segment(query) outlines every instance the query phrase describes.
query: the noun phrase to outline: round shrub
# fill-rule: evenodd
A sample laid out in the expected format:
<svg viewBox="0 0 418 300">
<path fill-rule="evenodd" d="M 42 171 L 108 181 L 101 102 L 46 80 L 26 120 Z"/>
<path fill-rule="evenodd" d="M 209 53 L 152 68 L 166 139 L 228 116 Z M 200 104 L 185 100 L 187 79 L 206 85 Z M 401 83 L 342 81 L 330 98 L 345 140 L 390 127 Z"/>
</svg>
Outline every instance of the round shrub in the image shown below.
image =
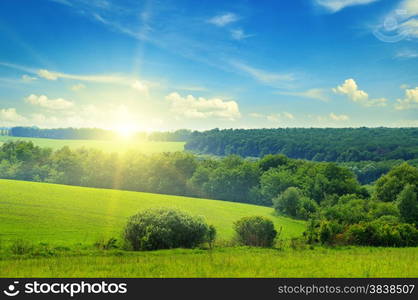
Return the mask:
<svg viewBox="0 0 418 300">
<path fill-rule="evenodd" d="M 133 250 L 150 250 L 176 248 L 193 248 L 204 242 L 212 243 L 216 232 L 213 226 L 208 226 L 202 218 L 191 216 L 179 210 L 162 208 L 160 209 L 151 209 L 138 213 L 130 218 L 126 226 L 124 233 L 124 240 L 131 246 Z"/>
<path fill-rule="evenodd" d="M 239 243 L 243 245 L 263 247 L 269 247 L 273 246 L 277 233 L 275 229 L 272 221 L 264 217 L 260 216 L 254 216 L 250 217 L 244 217 L 234 223 L 234 228 L 236 232 L 236 236 Z"/>
</svg>

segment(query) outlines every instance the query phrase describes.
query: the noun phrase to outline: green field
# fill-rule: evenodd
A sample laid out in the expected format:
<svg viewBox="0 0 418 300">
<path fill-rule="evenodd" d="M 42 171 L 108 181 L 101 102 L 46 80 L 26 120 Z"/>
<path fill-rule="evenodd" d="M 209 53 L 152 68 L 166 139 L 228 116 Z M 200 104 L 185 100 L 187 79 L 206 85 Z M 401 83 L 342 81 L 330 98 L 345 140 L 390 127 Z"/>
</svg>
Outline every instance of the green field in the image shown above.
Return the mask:
<svg viewBox="0 0 418 300">
<path fill-rule="evenodd" d="M 318 247 L 313 250 L 295 250 L 288 248 L 283 250 L 237 247 L 217 248 L 213 250 L 190 250 L 180 249 L 133 253 L 129 252 L 113 251 L 89 252 L 85 254 L 60 256 L 47 258 L 9 259 L 0 260 L 0 277 L 251 277 L 402 277 L 418 277 L 418 253 L 417 248 L 380 248 L 358 247 L 335 249 Z"/>
<path fill-rule="evenodd" d="M 212 224 L 217 228 L 219 239 L 231 239 L 233 232 L 232 223 L 243 216 L 260 215 L 269 217 L 275 222 L 276 227 L 283 226 L 283 237 L 299 236 L 304 229 L 304 222 L 282 217 L 273 216 L 273 208 L 231 202 L 155 194 L 103 189 L 99 189 L 40 183 L 6 180 L 0 180 L 0 240 L 9 241 L 21 238 L 35 242 L 44 242 L 56 245 L 91 244 L 101 238 L 119 237 L 123 227 L 129 217 L 141 210 L 153 207 L 175 207 L 186 211 L 194 215 L 202 215 L 208 223 Z"/>
<path fill-rule="evenodd" d="M 4 180 L 0 180 L 0 277 L 418 277 L 418 248 L 348 247 L 336 248 L 316 247 L 312 249 L 303 245 L 294 249 L 290 245 L 288 238 L 300 236 L 304 229 L 304 222 L 282 217 L 274 216 L 272 208 L 230 202 L 135 192 L 77 187 L 51 184 Z M 200 215 L 217 228 L 218 234 L 217 246 L 212 250 L 196 249 L 191 250 L 180 249 L 140 252 L 117 250 L 96 250 L 92 244 L 102 238 L 119 237 L 127 218 L 139 211 L 151 207 L 175 207 L 186 211 L 194 215 Z M 264 215 L 274 220 L 276 227 L 283 226 L 283 242 L 279 242 L 274 249 L 268 249 L 241 247 L 226 247 L 225 242 L 233 237 L 232 223 L 241 217 L 250 215 Z M 10 253 L 10 247 L 15 241 L 22 239 L 36 249 L 22 255 Z"/>
<path fill-rule="evenodd" d="M 55 139 L 33 138 L 18 137 L 4 136 L 0 136 L 0 144 L 9 141 L 18 141 L 16 140 L 32 141 L 36 146 L 51 148 L 55 150 L 67 146 L 73 149 L 82 148 L 82 147 L 99 149 L 106 152 L 125 152 L 128 150 L 136 150 L 144 153 L 167 152 L 183 151 L 185 142 L 163 142 L 143 141 L 117 140 L 113 141 L 109 140 L 67 140 Z"/>
</svg>

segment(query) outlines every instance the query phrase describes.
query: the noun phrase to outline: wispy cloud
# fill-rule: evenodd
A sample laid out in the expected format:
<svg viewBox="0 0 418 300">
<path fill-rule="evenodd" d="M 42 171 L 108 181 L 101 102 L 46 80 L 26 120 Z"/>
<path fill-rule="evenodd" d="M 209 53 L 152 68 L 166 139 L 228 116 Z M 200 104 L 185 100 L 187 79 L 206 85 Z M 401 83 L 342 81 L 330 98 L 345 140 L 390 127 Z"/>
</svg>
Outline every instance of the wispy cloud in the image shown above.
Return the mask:
<svg viewBox="0 0 418 300">
<path fill-rule="evenodd" d="M 283 86 L 284 84 L 294 80 L 294 75 L 290 73 L 276 73 L 268 71 L 253 67 L 244 63 L 235 61 L 230 61 L 230 65 L 239 70 L 252 77 L 258 81 L 265 84 L 273 86 Z"/>
<path fill-rule="evenodd" d="M 119 75 L 106 75 L 101 74 L 95 75 L 83 75 L 71 74 L 43 69 L 39 69 L 31 68 L 23 66 L 4 62 L 0 62 L 0 66 L 11 68 L 22 71 L 39 76 L 41 78 L 52 81 L 55 81 L 59 79 L 63 79 L 81 81 L 100 83 L 122 85 L 130 87 L 138 91 L 146 93 L 148 92 L 150 88 L 159 86 L 159 83 L 145 80 L 141 80 L 137 78 L 127 76 Z M 22 77 L 22 79 L 29 80 L 34 78 L 27 75 L 22 75 L 27 77 Z"/>
<path fill-rule="evenodd" d="M 158 84 L 150 82 L 124 76 L 116 75 L 80 75 L 68 74 L 59 72 L 51 71 L 45 69 L 41 69 L 37 71 L 38 76 L 48 80 L 66 79 L 91 82 L 116 84 L 129 86 L 132 88 L 141 92 L 148 92 L 148 90 L 151 86 L 155 86 Z"/>
<path fill-rule="evenodd" d="M 218 15 L 217 15 L 209 19 L 208 22 L 212 24 L 217 26 L 222 27 L 235 22 L 239 20 L 239 18 L 236 14 L 232 13 L 226 13 Z"/>
<path fill-rule="evenodd" d="M 416 50 L 408 49 L 405 49 L 401 50 L 396 53 L 396 57 L 398 58 L 409 59 L 418 58 L 418 51 Z"/>
<path fill-rule="evenodd" d="M 29 83 L 37 80 L 39 78 L 31 76 L 30 76 L 26 74 L 24 74 L 23 76 L 22 74 L 21 80 L 26 83 Z"/>
<path fill-rule="evenodd" d="M 232 39 L 237 40 L 243 40 L 251 37 L 255 35 L 251 34 L 249 34 L 245 33 L 243 29 L 234 29 L 230 30 L 230 31 Z"/>
<path fill-rule="evenodd" d="M 275 94 L 282 95 L 286 95 L 300 97 L 309 98 L 318 100 L 323 101 L 325 102 L 330 100 L 327 94 L 327 90 L 325 89 L 318 88 L 314 88 L 301 92 L 278 91 L 274 92 Z"/>
<path fill-rule="evenodd" d="M 380 0 L 314 0 L 314 2 L 318 5 L 323 7 L 329 11 L 329 12 L 334 13 L 339 11 L 347 7 L 368 4 L 379 1 Z"/>
<path fill-rule="evenodd" d="M 83 84 L 81 83 L 77 83 L 79 84 L 76 84 L 72 86 L 71 85 L 71 90 L 76 92 L 82 90 L 86 88 L 87 87 Z"/>
<path fill-rule="evenodd" d="M 266 114 L 256 113 L 250 113 L 249 116 L 253 118 L 260 119 L 264 119 L 270 122 L 274 122 L 276 123 L 280 121 L 289 120 L 294 120 L 295 118 L 293 114 L 288 112 L 283 112 L 281 113 Z"/>
</svg>

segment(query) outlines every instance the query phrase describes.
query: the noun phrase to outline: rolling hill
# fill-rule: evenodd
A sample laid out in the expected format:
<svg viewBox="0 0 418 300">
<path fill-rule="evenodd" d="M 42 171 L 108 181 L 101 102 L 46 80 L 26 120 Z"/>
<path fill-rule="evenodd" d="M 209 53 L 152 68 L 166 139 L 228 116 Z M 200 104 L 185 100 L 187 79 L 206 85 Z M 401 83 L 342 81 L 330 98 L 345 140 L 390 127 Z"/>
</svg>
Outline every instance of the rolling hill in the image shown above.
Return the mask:
<svg viewBox="0 0 418 300">
<path fill-rule="evenodd" d="M 141 210 L 153 207 L 173 207 L 181 209 L 195 215 L 200 215 L 217 228 L 219 239 L 230 239 L 233 234 L 232 222 L 244 216 L 259 215 L 269 217 L 274 221 L 277 228 L 282 226 L 283 230 L 282 235 L 286 238 L 300 235 L 304 229 L 304 222 L 283 217 L 274 216 L 272 208 L 239 203 L 146 193 L 69 186 L 52 184 L 5 180 L 0 180 L 0 240 L 7 241 L 22 239 L 37 243 L 44 242 L 53 245 L 63 245 L 84 244 L 89 245 L 102 238 L 119 237 L 127 218 Z"/>
</svg>

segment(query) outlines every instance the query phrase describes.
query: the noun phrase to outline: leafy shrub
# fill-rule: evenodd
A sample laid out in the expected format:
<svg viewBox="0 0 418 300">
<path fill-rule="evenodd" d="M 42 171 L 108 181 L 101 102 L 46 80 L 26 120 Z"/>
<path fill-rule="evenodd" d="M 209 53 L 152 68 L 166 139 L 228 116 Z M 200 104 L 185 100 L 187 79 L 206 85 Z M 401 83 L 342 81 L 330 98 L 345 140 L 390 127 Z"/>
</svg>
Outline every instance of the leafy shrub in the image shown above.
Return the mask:
<svg viewBox="0 0 418 300">
<path fill-rule="evenodd" d="M 347 239 L 354 244 L 372 246 L 391 246 L 395 247 L 416 246 L 418 245 L 418 230 L 413 225 L 405 223 L 400 223 L 396 224 L 377 221 L 373 221 L 371 222 L 367 222 L 351 225 L 346 232 Z"/>
<path fill-rule="evenodd" d="M 397 219 L 399 219 L 400 215 L 400 212 L 398 207 L 395 203 L 391 202 L 383 202 L 377 201 L 373 204 L 373 208 L 370 210 L 369 215 L 371 220 L 377 219 L 382 217 L 385 216 L 391 216 Z"/>
<path fill-rule="evenodd" d="M 322 244 L 326 244 L 331 245 L 335 243 L 337 235 L 342 233 L 344 228 L 342 227 L 344 226 L 335 221 L 327 221 L 325 220 L 320 223 L 318 232 L 319 240 Z"/>
<path fill-rule="evenodd" d="M 216 232 L 213 227 L 209 227 L 201 218 L 191 216 L 178 210 L 161 208 L 162 209 L 150 209 L 133 216 L 129 219 L 124 232 L 124 240 L 131 246 L 133 250 L 150 250 L 176 248 L 182 247 L 185 248 L 193 248 L 204 242 L 209 241 L 212 243 Z"/>
<path fill-rule="evenodd" d="M 361 199 L 356 195 L 352 194 L 350 195 L 345 195 L 339 198 L 338 203 L 332 206 L 326 207 L 322 209 L 322 214 L 325 219 L 329 220 L 333 220 L 338 222 L 342 224 L 354 224 L 363 221 L 369 221 L 368 211 L 369 209 L 367 200 Z"/>
<path fill-rule="evenodd" d="M 244 217 L 234 223 L 234 228 L 236 232 L 236 236 L 239 243 L 243 245 L 251 246 L 264 247 L 272 247 L 275 239 L 277 235 L 277 231 L 275 230 L 274 225 L 272 221 L 264 217 L 260 216 L 253 216 L 251 217 Z"/>
</svg>

